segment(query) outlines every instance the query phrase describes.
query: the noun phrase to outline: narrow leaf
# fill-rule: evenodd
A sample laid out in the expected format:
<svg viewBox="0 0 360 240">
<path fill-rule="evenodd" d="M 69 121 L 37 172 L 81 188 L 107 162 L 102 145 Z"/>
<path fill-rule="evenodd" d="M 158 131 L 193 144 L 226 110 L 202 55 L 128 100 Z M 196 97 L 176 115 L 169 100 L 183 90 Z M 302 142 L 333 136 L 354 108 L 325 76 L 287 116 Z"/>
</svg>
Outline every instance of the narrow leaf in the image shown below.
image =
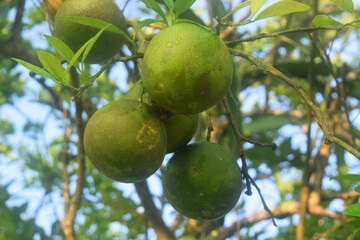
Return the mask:
<svg viewBox="0 0 360 240">
<path fill-rule="evenodd" d="M 219 17 L 220 19 L 224 17 L 227 13 L 227 11 L 226 11 L 222 0 L 210 0 L 211 5 L 213 10 L 213 15 Z"/>
<path fill-rule="evenodd" d="M 62 79 L 63 73 L 65 69 L 63 68 L 61 63 L 57 57 L 53 54 L 49 52 L 40 50 L 37 50 L 36 52 L 39 59 L 39 60 L 46 70 L 57 79 L 61 81 Z"/>
<path fill-rule="evenodd" d="M 107 28 L 111 26 L 109 23 L 108 25 L 103 28 L 93 37 L 91 39 L 89 43 L 86 47 L 82 56 L 81 64 L 83 64 L 86 58 L 90 52 L 92 48 L 100 36 Z"/>
<path fill-rule="evenodd" d="M 327 15 L 316 15 L 312 22 L 315 27 L 339 27 L 343 25 L 339 22 L 335 20 Z"/>
<path fill-rule="evenodd" d="M 253 16 L 255 15 L 264 4 L 267 1 L 265 0 L 251 0 L 251 12 Z"/>
<path fill-rule="evenodd" d="M 134 31 L 136 35 L 136 32 L 140 30 L 140 29 L 153 23 L 159 22 L 159 20 L 151 19 L 146 19 L 141 21 L 136 25 L 136 26 L 134 30 Z"/>
<path fill-rule="evenodd" d="M 52 47 L 58 52 L 60 56 L 64 58 L 67 62 L 70 62 L 74 55 L 74 53 L 64 42 L 57 38 L 52 36 L 46 35 L 44 35 L 47 40 Z M 74 67 L 76 67 L 78 70 L 79 68 L 77 62 L 75 62 Z"/>
<path fill-rule="evenodd" d="M 239 10 L 250 5 L 251 3 L 251 1 L 246 1 L 248 2 L 243 2 L 239 4 L 230 10 L 230 12 L 225 16 L 220 20 L 224 20 L 225 19 L 238 10 Z"/>
<path fill-rule="evenodd" d="M 291 117 L 287 116 L 280 115 L 278 116 L 274 115 L 276 116 L 269 116 L 258 118 L 253 119 L 253 121 L 244 125 L 243 129 L 244 129 L 243 133 L 246 135 L 251 135 L 251 134 L 264 132 L 280 128 L 282 126 L 293 123 Z"/>
<path fill-rule="evenodd" d="M 74 56 L 71 60 L 66 70 L 69 71 L 72 65 L 77 61 L 80 56 L 84 51 L 87 46 L 92 39 L 89 40 L 76 52 Z"/>
<path fill-rule="evenodd" d="M 110 23 L 97 19 L 90 18 L 86 17 L 64 16 L 57 16 L 54 18 L 60 18 L 65 19 L 72 22 L 88 26 L 93 27 L 99 29 L 101 29 L 110 24 L 111 25 L 108 29 L 107 27 L 107 31 L 115 33 L 120 35 L 124 37 L 130 42 L 132 42 L 130 38 L 128 37 L 126 33 L 116 26 Z"/>
<path fill-rule="evenodd" d="M 287 14 L 292 13 L 306 11 L 310 10 L 310 6 L 309 6 L 295 1 L 283 0 L 285 1 L 280 1 L 273 4 L 268 7 L 261 12 L 259 14 L 254 20 L 258 20 L 273 17 Z"/>
<path fill-rule="evenodd" d="M 349 206 L 344 210 L 343 215 L 349 215 L 357 217 L 360 217 L 360 203 L 356 203 L 354 204 L 353 204 Z"/>
<path fill-rule="evenodd" d="M 209 32 L 212 32 L 212 29 L 203 25 L 188 19 L 177 19 L 175 23 L 173 24 L 183 23 L 187 23 L 194 24 L 200 27 Z"/>
<path fill-rule="evenodd" d="M 349 180 L 355 182 L 356 182 L 360 181 L 360 175 L 358 174 L 345 174 L 343 175 L 335 176 L 330 179 L 333 180 L 331 179 L 345 180 Z"/>
<path fill-rule="evenodd" d="M 31 71 L 37 74 L 38 75 L 46 77 L 53 80 L 54 81 L 58 83 L 60 82 L 58 81 L 57 81 L 55 77 L 50 74 L 50 73 L 43 69 L 37 66 L 27 62 L 20 59 L 12 58 L 14 60 L 18 63 L 20 64 Z"/>
<path fill-rule="evenodd" d="M 65 71 L 63 75 L 62 82 L 63 85 L 66 86 L 70 87 L 74 89 L 74 87 L 70 85 L 69 81 L 70 79 L 69 72 L 67 71 Z"/>
<path fill-rule="evenodd" d="M 360 231 L 360 228 L 357 228 L 352 234 L 350 240 L 356 240 L 356 237 Z"/>
<path fill-rule="evenodd" d="M 170 11 L 173 12 L 175 8 L 173 0 L 164 0 L 165 4 Z"/>
<path fill-rule="evenodd" d="M 163 11 L 160 7 L 158 3 L 154 0 L 141 0 L 146 6 L 147 7 L 154 10 L 157 13 L 162 17 L 167 25 L 168 25 L 167 20 L 167 19 L 164 12 Z"/>
<path fill-rule="evenodd" d="M 354 11 L 354 5 L 352 0 L 330 0 L 334 3 L 341 8 L 348 12 L 353 13 Z"/>
<path fill-rule="evenodd" d="M 175 5 L 175 10 L 176 16 L 178 16 L 187 10 L 192 6 L 195 1 L 196 0 L 176 0 Z"/>
</svg>

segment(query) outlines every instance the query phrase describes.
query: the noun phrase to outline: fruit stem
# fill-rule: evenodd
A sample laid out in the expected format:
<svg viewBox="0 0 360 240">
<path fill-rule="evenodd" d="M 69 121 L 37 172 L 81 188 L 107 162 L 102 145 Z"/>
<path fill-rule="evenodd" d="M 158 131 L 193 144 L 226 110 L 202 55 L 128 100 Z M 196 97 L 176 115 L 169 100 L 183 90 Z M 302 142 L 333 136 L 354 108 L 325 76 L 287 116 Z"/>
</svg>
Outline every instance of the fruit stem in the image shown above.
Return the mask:
<svg viewBox="0 0 360 240">
<path fill-rule="evenodd" d="M 227 96 L 225 96 L 222 100 L 222 102 L 225 108 L 229 121 L 230 124 L 233 129 L 238 145 L 238 154 L 242 162 L 242 168 L 243 178 L 245 179 L 246 183 L 247 189 L 245 193 L 249 196 L 252 195 L 251 184 L 255 187 L 259 195 L 263 205 L 265 211 L 267 211 L 270 215 L 272 219 L 273 223 L 274 226 L 278 226 L 277 225 L 275 221 L 274 216 L 270 209 L 268 207 L 261 193 L 260 189 L 252 178 L 249 174 L 248 172 L 248 168 L 245 155 L 242 144 L 243 144 L 243 141 L 248 141 L 241 134 L 235 122 L 235 119 L 233 114 L 231 111 L 230 104 L 227 98 Z M 272 147 L 272 149 L 276 149 L 276 144 L 268 144 L 268 146 Z M 264 144 L 260 144 L 263 145 L 264 147 Z M 253 143 L 255 142 L 250 142 Z"/>
<path fill-rule="evenodd" d="M 95 80 L 113 63 L 118 62 L 125 62 L 137 59 L 143 57 L 143 53 L 136 53 L 135 55 L 124 57 L 114 57 L 107 62 L 107 63 L 103 65 L 99 71 L 89 78 L 89 82 L 86 84 L 80 87 L 80 88 L 76 94 L 72 97 L 72 100 L 81 96 L 86 89 L 94 84 Z"/>
<path fill-rule="evenodd" d="M 211 138 L 211 134 L 213 130 L 214 132 L 214 129 L 212 125 L 211 118 L 211 113 L 210 111 L 206 111 L 207 125 L 208 125 L 207 134 L 206 141 L 209 142 L 210 142 Z"/>
</svg>

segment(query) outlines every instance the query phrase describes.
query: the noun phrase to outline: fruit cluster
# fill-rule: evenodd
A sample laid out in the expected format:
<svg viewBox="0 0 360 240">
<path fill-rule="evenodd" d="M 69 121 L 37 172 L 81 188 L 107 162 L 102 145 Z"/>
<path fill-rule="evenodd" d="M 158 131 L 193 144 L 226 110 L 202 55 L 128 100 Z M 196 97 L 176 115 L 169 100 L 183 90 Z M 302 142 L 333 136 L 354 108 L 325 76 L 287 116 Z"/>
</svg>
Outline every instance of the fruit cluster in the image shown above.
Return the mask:
<svg viewBox="0 0 360 240">
<path fill-rule="evenodd" d="M 145 180 L 159 169 L 163 161 L 165 154 L 174 152 L 163 173 L 164 194 L 173 207 L 186 216 L 198 219 L 212 219 L 221 217 L 234 207 L 238 200 L 241 190 L 241 171 L 235 160 L 223 146 L 214 143 L 204 142 L 188 144 L 197 130 L 199 114 L 213 106 L 221 100 L 229 89 L 233 72 L 232 60 L 225 44 L 216 34 L 201 26 L 191 23 L 178 23 L 164 29 L 151 40 L 145 52 L 141 68 L 142 81 L 136 84 L 120 99 L 110 103 L 98 110 L 87 123 L 84 135 L 84 145 L 87 156 L 96 168 L 106 176 L 117 181 L 131 183 Z M 112 0 L 87 0 L 83 1 L 67 0 L 58 9 L 56 16 L 83 16 L 97 18 L 114 24 L 124 29 L 123 16 Z M 55 18 L 54 31 L 57 36 L 75 50 L 91 38 L 95 30 L 60 18 Z M 94 46 L 88 59 L 88 63 L 101 62 L 113 56 L 123 44 L 123 39 L 111 33 L 105 33 Z"/>
</svg>

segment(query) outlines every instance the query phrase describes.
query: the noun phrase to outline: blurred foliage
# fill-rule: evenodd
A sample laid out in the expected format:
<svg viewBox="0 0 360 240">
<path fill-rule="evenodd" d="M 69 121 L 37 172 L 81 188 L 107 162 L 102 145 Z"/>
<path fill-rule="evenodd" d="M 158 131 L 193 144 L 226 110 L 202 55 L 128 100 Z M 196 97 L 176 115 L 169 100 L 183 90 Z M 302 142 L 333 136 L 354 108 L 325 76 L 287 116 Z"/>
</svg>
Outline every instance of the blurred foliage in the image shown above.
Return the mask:
<svg viewBox="0 0 360 240">
<path fill-rule="evenodd" d="M 67 160 L 71 194 L 74 190 L 76 182 L 77 131 L 74 119 L 75 106 L 70 91 L 38 76 L 33 78 L 13 61 L 0 54 L 0 217 L 0 239 L 63 239 L 61 224 L 63 205 L 63 162 Z M 244 136 L 265 143 L 277 143 L 277 150 L 246 143 L 244 147 L 251 174 L 257 180 L 265 180 L 276 185 L 280 201 L 299 201 L 301 192 L 302 176 L 307 154 L 306 150 L 308 122 L 307 107 L 293 90 L 279 79 L 271 77 L 243 59 L 234 56 L 234 77 L 228 98 L 237 124 Z M 318 51 L 329 54 L 330 61 L 326 65 L 321 58 L 315 57 L 313 83 L 309 84 L 308 73 L 311 65 L 310 56 L 311 42 L 310 35 L 303 32 L 230 45 L 272 64 L 295 81 L 307 92 L 312 88 L 315 103 L 322 107 L 329 119 L 328 123 L 344 141 L 360 146 L 359 115 L 360 97 L 359 28 L 348 27 L 340 31 L 318 31 Z M 76 239 L 153 239 L 149 229 L 153 228 L 145 216 L 143 208 L 132 185 L 120 185 L 103 176 L 87 161 L 83 198 L 75 223 Z M 340 146 L 333 145 L 323 168 L 315 168 L 322 154 L 321 147 L 322 133 L 315 127 L 310 140 L 312 150 L 310 154 L 312 164 L 310 173 L 313 178 L 322 174 L 321 195 L 360 190 L 355 181 L 329 180 L 336 175 L 344 175 L 351 170 L 359 169 L 358 159 L 351 158 Z M 97 108 L 120 97 L 125 86 L 139 79 L 137 66 L 140 62 L 117 63 L 110 66 L 84 94 L 89 104 L 94 104 Z M 319 234 L 326 233 L 326 239 L 345 239 L 354 234 L 357 238 L 360 221 L 358 217 L 345 215 L 338 219 L 324 215 L 306 214 L 306 238 L 310 239 Z M 258 25 L 240 26 L 226 36 L 225 41 L 286 30 L 311 27 L 311 13 L 304 12 L 273 18 Z M 280 217 L 288 220 L 277 228 L 276 236 L 268 238 L 274 232 L 269 219 L 241 229 L 240 239 L 294 239 L 297 221 L 293 214 Z M 214 131 L 211 139 L 225 146 L 236 156 L 238 152 L 237 142 L 222 105 L 218 105 L 209 110 Z M 38 27 L 47 27 L 40 1 L 27 1 L 25 13 L 23 33 L 33 32 L 33 37 L 21 38 L 21 45 L 26 49 L 34 50 L 32 44 L 41 34 Z M 174 233 L 183 240 L 202 239 L 216 239 L 215 235 L 225 228 L 212 223 L 195 222 L 181 217 Z M 212 0 L 204 2 L 203 7 L 185 11 L 180 17 L 204 24 L 210 24 L 207 12 L 212 9 L 214 16 L 222 17 L 230 10 L 227 1 Z M 17 0 L 2 0 L 0 4 L 0 41 L 10 39 Z M 139 21 L 149 17 L 159 18 L 140 1 L 130 1 L 124 12 L 131 16 L 131 21 Z M 31 110 L 22 108 L 19 100 L 41 105 L 46 117 L 41 119 L 32 116 L 14 120 L 4 109 L 12 108 L 16 111 L 27 111 L 20 116 L 30 116 Z M 352 16 L 334 5 L 333 1 L 319 1 L 319 12 L 330 16 L 345 23 Z M 172 209 L 168 211 L 165 197 L 157 195 L 154 200 L 167 226 L 171 225 L 177 213 Z M 341 201 L 340 207 L 336 206 L 336 213 L 359 202 L 358 196 L 344 200 L 328 199 L 321 202 L 320 207 L 333 211 L 333 205 Z M 243 194 L 237 206 L 229 215 L 233 223 L 246 217 L 247 212 L 245 208 L 250 200 Z M 199 128 L 194 140 L 207 140 L 208 120 L 206 113 L 202 113 Z M 56 209 L 52 220 L 40 219 L 39 211 L 47 207 Z M 351 119 L 350 127 L 339 93 L 340 83 Z M 148 41 L 159 29 L 148 27 L 140 32 Z M 42 197 L 20 195 L 24 190 L 43 190 Z M 98 66 L 86 67 L 87 74 L 91 75 L 98 70 Z M 239 13 L 232 16 L 235 22 L 247 13 Z M 338 83 L 334 80 L 328 68 L 334 69 Z M 12 174 L 6 171 L 18 165 L 18 170 Z M 9 191 L 10 186 L 18 186 L 19 192 Z M 130 55 L 129 49 L 125 47 L 121 55 Z M 33 202 L 42 203 L 37 210 Z M 87 120 L 89 116 L 85 112 L 82 119 Z M 160 176 L 154 176 L 155 182 L 161 180 Z M 209 226 L 218 229 L 213 231 L 208 230 Z M 288 133 L 287 129 L 293 129 L 295 133 Z M 354 13 L 359 18 L 359 8 Z M 84 85 L 87 79 L 79 79 Z M 267 192 L 267 188 L 261 189 L 263 194 Z M 222 34 L 228 29 L 221 27 Z M 300 1 L 310 5 L 311 1 Z M 205 8 L 210 2 L 211 8 Z M 6 175 L 12 176 L 12 182 Z"/>
</svg>

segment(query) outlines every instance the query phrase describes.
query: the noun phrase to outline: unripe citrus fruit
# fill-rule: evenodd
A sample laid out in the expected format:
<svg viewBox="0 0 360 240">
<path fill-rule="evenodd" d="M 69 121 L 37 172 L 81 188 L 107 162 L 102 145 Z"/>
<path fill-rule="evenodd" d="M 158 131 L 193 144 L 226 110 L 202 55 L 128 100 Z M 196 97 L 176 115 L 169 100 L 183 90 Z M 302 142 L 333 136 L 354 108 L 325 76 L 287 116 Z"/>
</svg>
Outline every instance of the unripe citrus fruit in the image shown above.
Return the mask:
<svg viewBox="0 0 360 240">
<path fill-rule="evenodd" d="M 136 100 L 141 98 L 142 102 L 146 103 L 153 107 L 158 113 L 163 121 L 164 122 L 167 134 L 167 153 L 175 152 L 183 147 L 191 140 L 195 133 L 198 127 L 199 118 L 199 114 L 188 115 L 178 114 L 172 114 L 166 113 L 162 110 L 157 107 L 152 101 L 147 91 L 142 92 L 143 90 L 141 82 L 137 82 L 125 95 L 122 99 L 131 99 Z"/>
<path fill-rule="evenodd" d="M 164 125 L 149 105 L 132 100 L 120 100 L 108 104 L 100 109 L 91 117 L 86 126 L 84 137 L 84 147 L 89 159 L 98 170 L 108 177 L 121 182 L 137 182 L 145 179 L 154 173 L 160 167 L 166 152 L 166 131 Z"/>
<path fill-rule="evenodd" d="M 180 151 L 175 152 L 174 156 L 170 159 L 163 173 L 163 179 L 164 193 L 169 203 L 180 213 L 188 217 L 200 220 L 207 220 L 220 218 L 232 209 L 236 204 L 240 196 L 242 184 L 242 176 L 241 171 L 237 163 L 230 153 L 222 146 L 218 144 L 206 142 L 201 142 L 188 145 Z"/>
<path fill-rule="evenodd" d="M 165 128 L 166 128 L 168 141 L 167 152 L 168 153 L 174 152 L 179 150 L 186 146 L 188 142 L 190 142 L 194 135 L 198 127 L 199 119 L 199 114 L 187 115 L 175 114 L 164 120 Z"/>
<path fill-rule="evenodd" d="M 66 0 L 59 8 L 55 17 L 54 28 L 55 36 L 59 38 L 63 41 L 75 52 L 84 44 L 97 33 L 101 29 L 98 29 L 75 23 L 61 18 L 56 18 L 59 16 L 65 16 L 86 17 L 99 19 L 113 24 L 125 32 L 127 27 L 125 19 L 121 11 L 113 1 L 114 0 Z M 125 38 L 120 35 L 106 31 L 104 31 L 91 50 L 86 60 L 87 63 L 100 63 L 114 56 L 120 49 L 125 42 Z"/>
<path fill-rule="evenodd" d="M 55 16 L 57 11 L 60 6 L 64 1 L 65 0 L 46 0 L 48 1 L 43 1 L 47 3 L 47 7 L 48 15 L 51 21 L 53 22 L 54 20 L 54 16 Z"/>
<path fill-rule="evenodd" d="M 160 106 L 171 112 L 179 114 L 193 114 L 201 112 L 211 107 L 224 97 L 231 83 L 233 71 L 233 66 L 229 51 L 223 41 L 214 33 L 206 30 L 198 25 L 189 23 L 179 23 L 166 28 L 156 35 L 150 42 L 145 52 L 142 64 L 142 79 L 145 87 L 154 101 Z"/>
</svg>

